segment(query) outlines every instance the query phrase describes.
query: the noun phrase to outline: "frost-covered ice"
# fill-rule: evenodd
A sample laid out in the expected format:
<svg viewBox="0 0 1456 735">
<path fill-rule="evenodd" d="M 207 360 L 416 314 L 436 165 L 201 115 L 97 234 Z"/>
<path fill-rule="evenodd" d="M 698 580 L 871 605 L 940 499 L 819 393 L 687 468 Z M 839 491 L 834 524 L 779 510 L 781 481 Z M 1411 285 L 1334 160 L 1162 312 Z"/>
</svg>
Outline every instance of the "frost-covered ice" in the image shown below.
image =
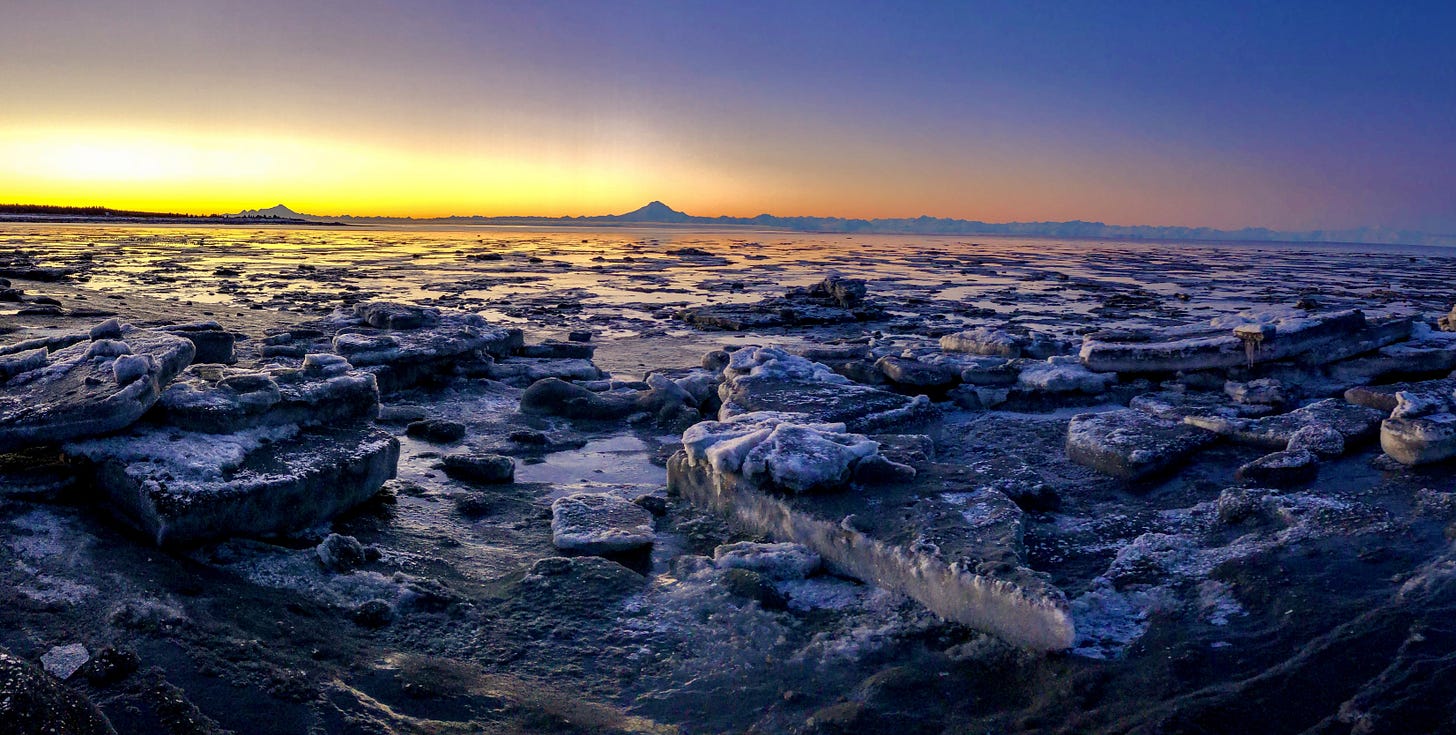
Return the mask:
<svg viewBox="0 0 1456 735">
<path fill-rule="evenodd" d="M 67 453 L 97 462 L 111 461 L 124 465 L 128 474 L 137 477 L 164 474 L 169 477 L 168 488 L 171 493 L 192 494 L 212 490 L 217 482 L 241 466 L 249 454 L 271 444 L 292 438 L 301 430 L 295 425 L 257 427 L 229 434 L 181 433 L 163 427 L 110 437 L 73 442 L 64 446 Z"/>
<path fill-rule="evenodd" d="M 579 493 L 555 500 L 551 507 L 552 517 L 551 524 L 553 545 L 563 551 L 591 554 L 613 554 L 633 551 L 652 545 L 655 538 L 652 515 L 640 506 L 609 493 Z"/>
<path fill-rule="evenodd" d="M 801 544 L 739 542 L 718 546 L 714 551 L 714 563 L 719 569 L 736 568 L 749 569 L 774 580 L 801 580 L 811 575 L 819 569 L 822 561 L 819 555 Z"/>
<path fill-rule="evenodd" d="M 1135 409 L 1122 409 L 1107 412 L 1080 414 L 1074 417 L 1069 424 L 1066 443 L 1066 453 L 1072 460 L 1117 477 L 1136 479 L 1167 471 L 1193 453 L 1213 442 L 1214 437 L 1211 433 L 1178 422 L 1160 419 Z"/>
<path fill-rule="evenodd" d="M 878 453 L 879 444 L 861 435 L 847 433 L 842 423 L 797 423 L 792 420 L 809 418 L 782 413 L 758 412 L 737 415 L 726 421 L 698 423 L 683 433 L 683 444 L 691 461 L 708 463 L 716 472 L 739 473 L 752 480 L 797 492 L 832 490 L 846 486 L 857 463 Z"/>
</svg>

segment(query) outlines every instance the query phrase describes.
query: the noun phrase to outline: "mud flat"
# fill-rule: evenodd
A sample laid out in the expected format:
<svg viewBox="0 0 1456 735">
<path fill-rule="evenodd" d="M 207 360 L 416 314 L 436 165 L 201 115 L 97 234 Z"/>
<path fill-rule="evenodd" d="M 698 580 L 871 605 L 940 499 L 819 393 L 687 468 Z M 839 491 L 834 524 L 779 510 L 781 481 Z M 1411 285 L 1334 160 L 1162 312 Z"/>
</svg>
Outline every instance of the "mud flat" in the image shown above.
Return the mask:
<svg viewBox="0 0 1456 735">
<path fill-rule="evenodd" d="M 1456 665 L 1453 454 L 1456 253 L 1327 247 L 828 237 L 771 233 L 287 230 L 7 225 L 0 324 L 0 720 L 38 733 L 44 720 L 81 732 L 163 733 L 428 732 L 1432 732 L 1448 726 L 1453 678 L 1429 674 Z"/>
</svg>

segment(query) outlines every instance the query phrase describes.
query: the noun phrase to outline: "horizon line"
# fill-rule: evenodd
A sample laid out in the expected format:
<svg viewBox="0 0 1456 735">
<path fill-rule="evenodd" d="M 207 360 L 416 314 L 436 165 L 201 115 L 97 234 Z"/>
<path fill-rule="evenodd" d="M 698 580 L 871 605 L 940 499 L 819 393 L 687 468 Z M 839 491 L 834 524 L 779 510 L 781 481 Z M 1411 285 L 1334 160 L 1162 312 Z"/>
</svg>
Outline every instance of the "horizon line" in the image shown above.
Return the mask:
<svg viewBox="0 0 1456 735">
<path fill-rule="evenodd" d="M 150 217 L 218 218 L 269 217 L 265 214 L 244 214 L 282 209 L 302 217 L 320 220 L 390 220 L 413 221 L 468 220 L 614 220 L 632 215 L 657 205 L 671 214 L 698 220 L 741 220 L 722 224 L 758 224 L 746 220 L 817 220 L 844 223 L 911 223 L 923 221 L 993 227 L 1077 226 L 1104 227 L 1114 230 L 1181 230 L 1231 234 L 1246 233 L 1284 234 L 1288 236 L 1317 236 L 1321 234 L 1362 233 L 1384 233 L 1444 240 L 1456 240 L 1456 234 L 1375 224 L 1352 227 L 1319 227 L 1315 229 L 1287 230 L 1254 224 L 1238 227 L 1194 226 L 1187 224 L 1113 224 L 1098 220 L 1015 220 L 997 221 L 929 214 L 907 215 L 903 217 L 852 217 L 845 215 L 800 214 L 782 215 L 766 211 L 751 215 L 714 214 L 710 215 L 694 214 L 671 207 L 657 198 L 634 210 L 601 214 L 449 214 L 427 215 L 390 214 L 319 214 L 298 211 L 281 202 L 270 207 L 244 208 L 234 212 L 128 210 L 101 204 L 21 204 L 17 202 L 0 202 L 0 215 L 18 213 L 5 211 L 11 208 L 34 208 L 38 210 L 100 210 L 117 214 Z M 641 220 L 643 224 L 713 224 L 708 221 L 699 221 Z"/>
</svg>

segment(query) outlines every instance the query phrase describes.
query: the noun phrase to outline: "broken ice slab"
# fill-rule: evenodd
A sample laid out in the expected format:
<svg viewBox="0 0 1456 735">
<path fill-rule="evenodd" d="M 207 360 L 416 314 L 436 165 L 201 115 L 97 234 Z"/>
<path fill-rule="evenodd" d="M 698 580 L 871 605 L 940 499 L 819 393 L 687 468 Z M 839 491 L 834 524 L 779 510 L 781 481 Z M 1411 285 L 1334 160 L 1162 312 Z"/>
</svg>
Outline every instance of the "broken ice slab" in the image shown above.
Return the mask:
<svg viewBox="0 0 1456 735">
<path fill-rule="evenodd" d="M 911 397 L 856 383 L 822 365 L 774 348 L 745 347 L 732 353 L 718 392 L 723 403 L 718 415 L 722 419 L 753 412 L 791 412 L 809 414 L 815 422 L 844 422 L 851 431 L 881 430 L 887 427 L 926 420 L 933 416 L 934 410 L 926 396 Z"/>
<path fill-rule="evenodd" d="M 767 536 L 779 542 L 800 544 L 819 555 L 828 571 L 859 579 L 911 597 L 942 617 L 967 624 L 1033 650 L 1063 650 L 1073 642 L 1073 627 L 1064 595 L 1046 577 L 1024 566 L 1021 510 L 999 490 L 961 486 L 954 468 L 925 460 L 916 465 L 913 479 L 903 476 L 895 482 L 834 492 L 782 492 L 772 487 L 771 474 L 757 470 L 751 450 L 740 453 L 739 440 L 727 434 L 709 439 L 715 432 L 702 431 L 704 442 L 694 442 L 668 461 L 668 489 L 718 514 L 746 533 Z M 794 466 L 787 457 L 763 465 Z M 822 430 L 833 435 L 837 428 L 829 425 Z M 854 446 L 854 439 L 834 444 Z"/>
<path fill-rule="evenodd" d="M 1380 434 L 1381 445 L 1386 454 L 1405 465 L 1418 465 L 1440 462 L 1456 456 L 1456 396 L 1443 384 L 1427 392 L 1400 391 L 1396 395 L 1397 402 L 1389 418 L 1382 422 Z M 1445 381 L 1431 381 L 1440 384 Z"/>
<path fill-rule="evenodd" d="M 465 361 L 481 353 L 504 356 L 521 343 L 521 334 L 516 331 L 491 327 L 477 314 L 446 313 L 433 317 L 417 328 L 375 331 L 366 327 L 349 327 L 332 339 L 332 349 L 355 366 L 376 374 L 381 391 L 391 391 L 428 381 L 454 376 L 457 362 Z M 395 323 L 392 318 L 381 318 L 385 323 Z"/>
<path fill-rule="evenodd" d="M 1089 369 L 1101 372 L 1158 373 L 1229 368 L 1298 358 L 1301 363 L 1320 365 L 1371 352 L 1412 336 L 1412 322 L 1408 319 L 1395 319 L 1371 324 L 1359 309 L 1316 315 L 1290 310 L 1244 312 L 1236 316 L 1216 318 L 1206 325 L 1192 325 L 1159 330 L 1093 333 L 1085 338 L 1079 357 Z"/>
<path fill-rule="evenodd" d="M 1105 412 L 1076 415 L 1069 423 L 1066 444 L 1066 453 L 1073 461 L 1112 476 L 1128 479 L 1139 479 L 1166 471 L 1215 440 L 1214 434 L 1189 425 L 1157 417 L 1136 409 L 1121 409 Z"/>
<path fill-rule="evenodd" d="M 606 555 L 629 552 L 650 546 L 654 543 L 653 517 L 650 512 L 629 501 L 608 493 L 579 493 L 556 499 L 552 505 L 552 544 L 562 551 L 594 555 Z"/>
<path fill-rule="evenodd" d="M 602 379 L 608 376 L 590 360 L 583 358 L 527 358 L 515 357 L 502 359 L 493 363 L 488 363 L 481 371 L 486 377 L 520 386 L 528 386 L 537 381 L 549 378 L 555 378 L 568 381 L 589 381 Z"/>
<path fill-rule="evenodd" d="M 236 362 L 235 347 L 236 336 L 231 332 L 226 330 L 216 321 L 197 322 L 159 327 L 158 330 L 186 338 L 194 344 L 196 352 L 193 363 L 208 363 L 231 364 Z"/>
<path fill-rule="evenodd" d="M 228 434 L 182 432 L 173 427 L 138 428 L 118 436 L 74 442 L 64 446 L 67 453 L 97 462 L 97 483 L 123 516 L 162 546 L 187 545 L 233 535 L 265 536 L 311 526 L 373 496 L 395 474 L 400 443 L 390 434 L 358 422 L 350 427 L 301 431 L 295 426 L 265 426 Z"/>
<path fill-rule="evenodd" d="M 1398 404 L 1397 394 L 1401 392 L 1447 394 L 1456 393 L 1456 378 L 1448 377 L 1436 380 L 1403 382 L 1374 386 L 1358 386 L 1347 390 L 1344 395 L 1345 399 L 1351 403 L 1376 409 L 1387 412 L 1393 411 Z"/>
<path fill-rule="evenodd" d="M 1273 409 L 1265 405 L 1236 403 L 1224 393 L 1203 392 L 1186 390 L 1166 390 L 1137 396 L 1130 400 L 1129 407 L 1141 411 L 1157 418 L 1178 421 L 1189 415 L 1212 415 L 1232 417 L 1256 417 L 1270 413 Z"/>
<path fill-rule="evenodd" d="M 1385 453 L 1403 464 L 1411 466 L 1441 462 L 1456 456 L 1456 413 L 1440 413 L 1427 416 L 1414 418 L 1387 419 L 1382 424 L 1380 437 L 1381 447 Z"/>
<path fill-rule="evenodd" d="M 42 347 L 0 356 L 0 452 L 114 432 L 135 423 L 158 399 L 164 386 L 192 361 L 196 349 L 189 340 L 160 332 L 136 329 L 123 330 L 118 326 L 113 337 L 81 338 L 52 352 Z"/>
<path fill-rule="evenodd" d="M 863 280 L 842 278 L 832 275 L 811 287 L 790 289 L 784 296 L 772 296 L 753 303 L 715 304 L 683 308 L 674 313 L 674 317 L 699 328 L 741 331 L 772 327 L 829 324 L 882 319 L 886 313 L 879 306 L 865 302 L 866 290 Z"/>
<path fill-rule="evenodd" d="M 1317 473 L 1319 457 L 1313 452 L 1306 449 L 1296 449 L 1291 451 L 1282 451 L 1274 452 L 1242 465 L 1237 471 L 1235 476 L 1238 480 L 1256 484 L 1263 487 L 1287 487 L 1312 480 Z"/>
<path fill-rule="evenodd" d="M 160 401 L 162 417 L 170 424 L 186 430 L 214 433 L 230 433 L 257 426 L 290 424 L 319 425 L 358 419 L 372 419 L 377 414 L 379 393 L 374 375 L 354 369 L 337 355 L 308 355 L 302 369 L 276 366 L 255 370 L 224 368 L 219 365 L 195 365 L 183 372 L 164 392 Z"/>
<path fill-rule="evenodd" d="M 1283 414 L 1254 419 L 1191 415 L 1183 419 L 1185 423 L 1225 436 L 1236 441 L 1279 450 L 1286 449 L 1296 432 L 1309 427 L 1326 427 L 1341 435 L 1348 446 L 1373 437 L 1385 413 L 1375 409 L 1354 405 L 1340 399 L 1331 398 L 1319 401 Z"/>
<path fill-rule="evenodd" d="M 1018 380 L 1018 386 L 1027 391 L 1050 394 L 1082 393 L 1094 395 L 1104 391 L 1118 379 L 1113 373 L 1101 373 L 1090 371 L 1071 356 L 1054 356 L 1044 361 L 1027 363 L 1021 371 Z"/>
<path fill-rule="evenodd" d="M 945 335 L 940 338 L 939 343 L 942 350 L 949 352 L 957 352 L 975 355 L 1014 358 L 1021 357 L 1023 346 L 1028 340 L 999 329 L 982 327 Z"/>
<path fill-rule="evenodd" d="M 1091 334 L 1086 337 L 1079 354 L 1088 369 L 1105 372 L 1152 373 L 1187 371 L 1234 367 L 1248 363 L 1241 340 L 1228 330 L 1196 325 L 1148 332 L 1104 332 Z"/>
<path fill-rule="evenodd" d="M 1331 378 L 1349 383 L 1363 383 L 1393 377 L 1434 377 L 1456 369 L 1456 334 L 1433 332 L 1425 325 L 1418 324 L 1410 340 L 1382 347 L 1374 353 L 1329 366 L 1328 371 Z"/>
</svg>

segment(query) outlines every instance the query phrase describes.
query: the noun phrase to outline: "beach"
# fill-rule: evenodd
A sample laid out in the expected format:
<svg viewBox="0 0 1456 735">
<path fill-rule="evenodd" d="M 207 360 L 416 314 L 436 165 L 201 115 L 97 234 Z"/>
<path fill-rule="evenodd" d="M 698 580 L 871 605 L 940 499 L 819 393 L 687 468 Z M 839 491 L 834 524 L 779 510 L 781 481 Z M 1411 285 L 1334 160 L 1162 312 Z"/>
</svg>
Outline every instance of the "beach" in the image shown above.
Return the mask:
<svg viewBox="0 0 1456 735">
<path fill-rule="evenodd" d="M 123 732 L 904 732 L 1331 731 L 1363 721 L 1418 729 L 1440 717 L 1415 702 L 1451 693 L 1449 680 L 1420 673 L 1449 665 L 1456 590 L 1448 539 L 1456 517 L 1442 423 L 1451 411 L 1456 332 L 1448 331 L 1456 249 L 1383 246 L 815 234 L 738 228 L 226 227 L 11 224 L 0 226 L 0 260 L 11 296 L 0 303 L 0 349 L 10 418 L 0 495 L 0 643 L 26 659 L 79 643 L 85 660 L 65 678 Z M 83 399 L 44 391 L 45 371 L 61 364 L 98 372 L 84 386 L 156 386 L 127 421 L 68 434 L 44 412 Z"/>
</svg>

